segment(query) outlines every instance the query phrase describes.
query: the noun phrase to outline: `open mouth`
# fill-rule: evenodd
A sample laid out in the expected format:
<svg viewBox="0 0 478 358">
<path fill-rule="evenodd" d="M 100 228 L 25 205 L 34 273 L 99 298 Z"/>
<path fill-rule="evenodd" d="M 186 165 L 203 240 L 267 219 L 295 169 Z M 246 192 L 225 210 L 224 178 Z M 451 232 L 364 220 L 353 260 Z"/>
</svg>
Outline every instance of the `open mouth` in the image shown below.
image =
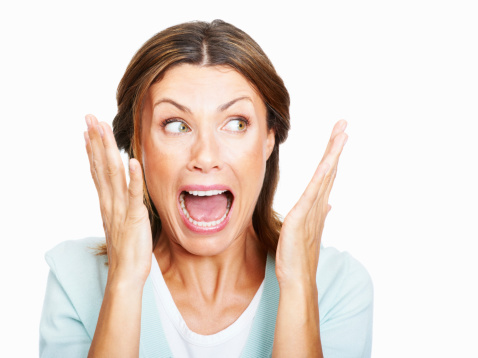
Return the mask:
<svg viewBox="0 0 478 358">
<path fill-rule="evenodd" d="M 231 209 L 233 198 L 232 193 L 228 190 L 208 190 L 204 191 L 196 190 L 190 190 L 186 191 L 182 191 L 179 196 L 179 203 L 182 211 L 183 217 L 188 224 L 199 230 L 218 228 L 226 224 L 226 219 Z"/>
</svg>

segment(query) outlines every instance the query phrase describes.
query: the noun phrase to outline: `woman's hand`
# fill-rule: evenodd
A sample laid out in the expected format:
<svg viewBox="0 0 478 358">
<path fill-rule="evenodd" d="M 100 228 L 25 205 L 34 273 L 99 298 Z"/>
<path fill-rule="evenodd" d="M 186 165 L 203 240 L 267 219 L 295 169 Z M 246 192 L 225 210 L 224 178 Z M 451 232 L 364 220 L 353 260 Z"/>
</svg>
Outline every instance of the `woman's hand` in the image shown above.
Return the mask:
<svg viewBox="0 0 478 358">
<path fill-rule="evenodd" d="M 143 202 L 143 176 L 140 164 L 135 158 L 129 161 L 130 173 L 129 188 L 126 183 L 125 171 L 113 133 L 109 125 L 103 122 L 99 123 L 93 115 L 86 115 L 86 121 L 89 130 L 85 133 L 86 149 L 90 164 L 91 174 L 99 196 L 100 207 L 106 239 L 109 268 L 108 275 L 108 283 L 114 282 L 143 287 L 151 269 L 152 251 L 152 241 L 150 224 L 147 209 Z"/>
<path fill-rule="evenodd" d="M 320 336 L 320 330 L 318 298 L 316 278 L 321 238 L 326 216 L 331 208 L 327 201 L 336 175 L 338 160 L 348 136 L 344 132 L 347 123 L 343 119 L 335 125 L 329 142 L 324 155 L 312 179 L 300 199 L 284 220 L 278 244 L 276 256 L 276 275 L 279 283 L 280 293 L 273 348 L 273 357 L 323 357 Z"/>
<path fill-rule="evenodd" d="M 276 274 L 280 285 L 286 285 L 290 283 L 305 282 L 315 283 L 319 256 L 321 237 L 326 217 L 331 208 L 327 201 L 329 197 L 337 171 L 338 160 L 348 137 L 344 132 L 347 123 L 344 119 L 335 124 L 328 144 L 322 159 L 313 177 L 300 199 L 286 217 L 283 223 L 276 255 Z"/>
<path fill-rule="evenodd" d="M 95 331 L 88 357 L 102 357 L 106 356 L 123 357 L 137 357 L 139 352 L 142 294 L 144 285 L 151 269 L 152 253 L 152 240 L 148 212 L 143 203 L 143 177 L 140 163 L 135 159 L 130 159 L 130 183 L 127 187 L 124 168 L 112 130 L 106 123 L 99 123 L 93 115 L 86 115 L 88 130 L 85 134 L 86 148 L 90 164 L 91 174 L 98 193 L 102 218 L 106 239 L 109 268 L 106 288 Z"/>
</svg>

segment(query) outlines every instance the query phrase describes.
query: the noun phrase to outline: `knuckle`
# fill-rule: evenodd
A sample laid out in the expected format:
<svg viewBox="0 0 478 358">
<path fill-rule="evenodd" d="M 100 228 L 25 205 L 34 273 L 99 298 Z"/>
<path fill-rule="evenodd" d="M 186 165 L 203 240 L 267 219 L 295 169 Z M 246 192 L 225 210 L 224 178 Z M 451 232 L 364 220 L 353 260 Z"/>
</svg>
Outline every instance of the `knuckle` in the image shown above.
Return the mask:
<svg viewBox="0 0 478 358">
<path fill-rule="evenodd" d="M 142 196 L 143 192 L 143 190 L 142 186 L 138 185 L 139 186 L 130 185 L 128 189 L 130 199 L 133 199 L 139 197 L 137 196 Z"/>
<path fill-rule="evenodd" d="M 335 138 L 334 137 L 332 142 L 334 149 L 338 149 L 336 148 L 341 145 L 339 144 L 344 140 L 343 136 L 344 134 L 342 133 L 338 135 Z"/>
<path fill-rule="evenodd" d="M 123 220 L 119 218 L 124 218 L 126 214 L 126 209 L 124 205 L 114 204 L 112 209 L 113 211 L 114 216 L 116 220 L 121 220 L 119 221 Z"/>
<path fill-rule="evenodd" d="M 96 181 L 96 172 L 93 167 L 92 169 L 91 167 L 90 172 L 91 176 L 94 181 Z"/>
<path fill-rule="evenodd" d="M 330 183 L 332 180 L 332 175 L 334 174 L 330 173 L 330 175 L 327 175 L 324 179 L 324 186 L 327 187 L 328 187 Z"/>
<path fill-rule="evenodd" d="M 126 221 L 128 225 L 130 225 L 134 226 L 144 224 L 148 217 L 147 213 L 147 209 L 144 207 L 143 209 L 138 211 L 138 212 L 133 213 L 129 213 Z"/>
<path fill-rule="evenodd" d="M 97 172 L 101 170 L 102 168 L 102 162 L 99 160 L 95 158 L 94 157 L 92 163 L 93 165 L 93 169 Z"/>
<path fill-rule="evenodd" d="M 116 164 L 112 163 L 109 163 L 107 166 L 106 171 L 109 176 L 116 176 L 119 172 L 119 168 Z"/>
<path fill-rule="evenodd" d="M 338 136 L 337 137 L 336 142 L 338 147 L 340 148 L 344 142 L 348 139 L 348 135 L 346 133 L 342 133 Z"/>
</svg>

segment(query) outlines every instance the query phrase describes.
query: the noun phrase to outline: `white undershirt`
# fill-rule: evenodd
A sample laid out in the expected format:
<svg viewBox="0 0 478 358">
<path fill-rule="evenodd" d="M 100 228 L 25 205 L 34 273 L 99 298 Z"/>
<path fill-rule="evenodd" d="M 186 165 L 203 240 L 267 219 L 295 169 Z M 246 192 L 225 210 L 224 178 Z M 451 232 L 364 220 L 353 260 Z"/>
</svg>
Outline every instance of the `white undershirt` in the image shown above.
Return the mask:
<svg viewBox="0 0 478 358">
<path fill-rule="evenodd" d="M 185 357 L 198 358 L 208 357 L 207 358 L 239 357 L 245 345 L 252 326 L 253 320 L 257 310 L 263 290 L 264 282 L 262 283 L 248 307 L 234 323 L 223 330 L 217 333 L 210 335 L 200 335 L 190 330 L 187 326 L 175 304 L 170 292 L 165 282 L 154 254 L 153 258 L 151 272 L 151 277 L 154 288 L 155 297 L 163 329 L 171 351 L 174 357 L 181 358 Z"/>
</svg>

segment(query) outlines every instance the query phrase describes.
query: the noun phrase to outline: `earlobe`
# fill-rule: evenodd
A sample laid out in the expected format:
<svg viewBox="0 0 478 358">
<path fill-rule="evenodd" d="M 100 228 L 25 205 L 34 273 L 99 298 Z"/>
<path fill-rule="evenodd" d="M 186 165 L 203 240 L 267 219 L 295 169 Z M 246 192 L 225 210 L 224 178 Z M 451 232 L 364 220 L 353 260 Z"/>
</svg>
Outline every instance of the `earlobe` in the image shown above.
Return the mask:
<svg viewBox="0 0 478 358">
<path fill-rule="evenodd" d="M 275 142 L 275 133 L 273 129 L 270 129 L 267 136 L 267 145 L 266 143 L 267 149 L 266 147 L 267 153 L 266 160 L 268 160 L 274 148 Z"/>
</svg>

